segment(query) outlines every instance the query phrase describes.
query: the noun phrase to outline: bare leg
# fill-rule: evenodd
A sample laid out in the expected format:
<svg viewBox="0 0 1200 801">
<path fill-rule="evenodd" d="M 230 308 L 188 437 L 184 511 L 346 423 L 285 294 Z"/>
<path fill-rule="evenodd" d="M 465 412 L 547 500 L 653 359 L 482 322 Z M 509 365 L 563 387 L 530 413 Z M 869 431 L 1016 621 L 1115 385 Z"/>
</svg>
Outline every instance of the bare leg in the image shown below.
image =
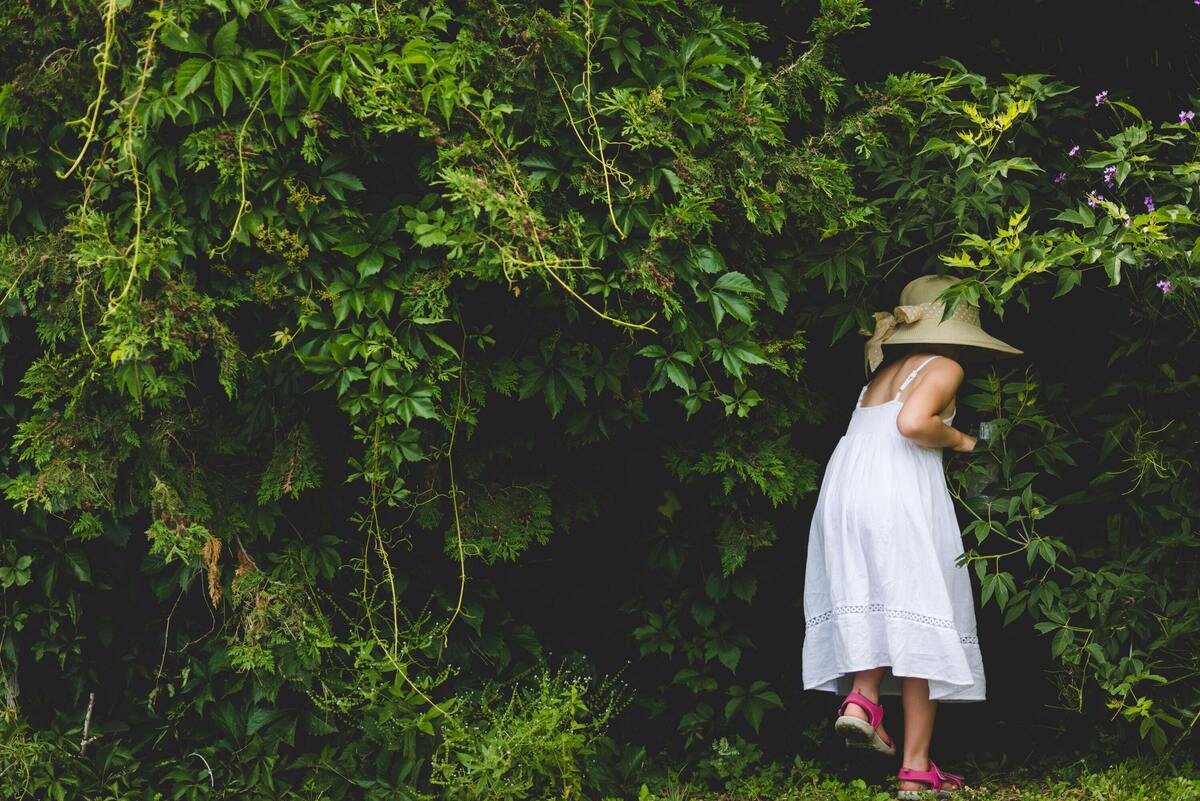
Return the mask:
<svg viewBox="0 0 1200 801">
<path fill-rule="evenodd" d="M 934 724 L 937 702 L 930 700 L 928 681 L 922 678 L 904 677 L 902 683 L 902 694 L 904 713 L 903 767 L 913 770 L 922 771 L 929 770 L 929 753 Z M 913 782 L 900 782 L 900 790 L 918 790 L 927 789 L 927 785 Z"/>
<path fill-rule="evenodd" d="M 887 668 L 881 667 L 865 671 L 860 671 L 855 674 L 853 689 L 875 703 L 879 703 L 880 694 L 879 690 L 882 679 Z M 850 703 L 843 714 L 863 720 L 869 720 L 869 714 L 857 704 Z M 878 731 L 881 738 L 890 743 L 892 740 L 881 723 Z"/>
</svg>

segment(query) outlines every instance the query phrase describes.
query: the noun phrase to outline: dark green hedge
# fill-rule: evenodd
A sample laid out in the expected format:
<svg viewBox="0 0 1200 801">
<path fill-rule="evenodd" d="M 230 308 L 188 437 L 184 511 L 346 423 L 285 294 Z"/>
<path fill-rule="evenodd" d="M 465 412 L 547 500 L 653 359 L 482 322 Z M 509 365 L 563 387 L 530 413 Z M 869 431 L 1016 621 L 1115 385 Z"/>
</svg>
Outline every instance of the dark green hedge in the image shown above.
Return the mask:
<svg viewBox="0 0 1200 801">
<path fill-rule="evenodd" d="M 842 79 L 833 42 L 869 22 L 858 0 L 825 1 L 798 48 L 766 63 L 755 56 L 768 31 L 710 1 L 511 3 L 142 2 L 42 0 L 0 10 L 0 214 L 3 471 L 0 788 L 19 798 L 538 798 L 627 796 L 670 761 L 711 756 L 720 737 L 822 730 L 824 710 L 801 705 L 796 657 L 803 626 L 797 604 L 808 507 L 860 379 L 857 334 L 910 277 L 936 269 L 965 278 L 957 292 L 1005 319 L 1029 360 L 977 371 L 961 405 L 999 423 L 992 447 L 949 465 L 989 630 L 1008 623 L 1026 633 L 1020 654 L 987 653 L 990 665 L 1043 664 L 1066 709 L 1119 720 L 1159 752 L 1185 742 L 1200 717 L 1196 437 L 1197 361 L 1197 124 L 1144 119 L 1133 105 L 1035 75 L 989 81 L 951 60 L 859 87 Z"/>
</svg>

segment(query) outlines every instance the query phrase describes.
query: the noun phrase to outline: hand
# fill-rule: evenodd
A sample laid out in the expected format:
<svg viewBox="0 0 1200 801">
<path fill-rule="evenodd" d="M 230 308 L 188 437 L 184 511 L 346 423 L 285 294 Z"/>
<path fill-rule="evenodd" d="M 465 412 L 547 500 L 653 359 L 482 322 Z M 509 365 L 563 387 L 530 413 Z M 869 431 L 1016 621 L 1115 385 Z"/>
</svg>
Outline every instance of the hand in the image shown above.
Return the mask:
<svg viewBox="0 0 1200 801">
<path fill-rule="evenodd" d="M 974 451 L 977 442 L 977 438 L 960 431 L 958 442 L 951 449 L 961 453 L 970 453 Z"/>
</svg>

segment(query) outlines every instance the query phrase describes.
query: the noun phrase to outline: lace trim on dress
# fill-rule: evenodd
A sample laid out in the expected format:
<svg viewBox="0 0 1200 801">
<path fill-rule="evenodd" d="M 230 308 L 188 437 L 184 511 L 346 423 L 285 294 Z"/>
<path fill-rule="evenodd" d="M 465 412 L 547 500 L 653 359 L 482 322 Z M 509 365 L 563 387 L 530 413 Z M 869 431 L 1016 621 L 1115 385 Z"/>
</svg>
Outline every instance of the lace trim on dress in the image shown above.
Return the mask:
<svg viewBox="0 0 1200 801">
<path fill-rule="evenodd" d="M 930 626 L 955 630 L 953 620 L 930 616 L 906 610 L 889 608 L 880 603 L 844 605 L 831 608 L 806 620 L 806 628 L 812 628 L 832 620 L 834 616 L 854 614 L 882 614 L 889 618 L 905 620 Z M 978 645 L 977 635 L 967 634 L 959 637 L 961 644 Z"/>
</svg>

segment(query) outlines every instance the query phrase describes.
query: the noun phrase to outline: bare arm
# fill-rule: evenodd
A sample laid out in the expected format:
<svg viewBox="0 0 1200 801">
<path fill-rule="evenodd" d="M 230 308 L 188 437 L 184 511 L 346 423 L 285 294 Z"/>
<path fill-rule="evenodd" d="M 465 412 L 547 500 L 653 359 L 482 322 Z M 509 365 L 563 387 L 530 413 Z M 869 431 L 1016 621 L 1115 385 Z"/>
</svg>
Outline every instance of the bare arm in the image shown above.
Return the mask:
<svg viewBox="0 0 1200 801">
<path fill-rule="evenodd" d="M 950 403 L 963 379 L 963 368 L 956 362 L 946 357 L 932 362 L 922 372 L 921 378 L 905 400 L 897 418 L 897 428 L 903 436 L 924 447 L 943 448 L 947 447 L 959 452 L 971 452 L 975 445 L 975 438 L 944 423 L 938 413 Z"/>
</svg>

